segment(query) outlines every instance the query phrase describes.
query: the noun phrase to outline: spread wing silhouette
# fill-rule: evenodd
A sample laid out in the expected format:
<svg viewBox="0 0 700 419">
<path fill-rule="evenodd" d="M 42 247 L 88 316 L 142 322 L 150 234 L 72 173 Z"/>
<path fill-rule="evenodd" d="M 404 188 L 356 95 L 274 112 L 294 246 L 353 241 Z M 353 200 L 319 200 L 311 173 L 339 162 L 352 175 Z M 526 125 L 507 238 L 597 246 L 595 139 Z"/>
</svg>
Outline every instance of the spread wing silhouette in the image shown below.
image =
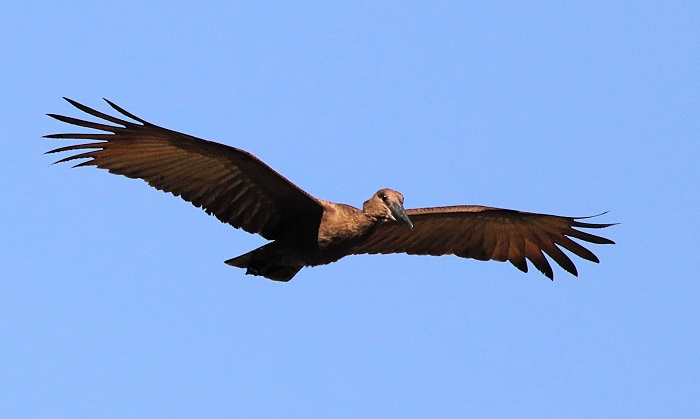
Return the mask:
<svg viewBox="0 0 700 419">
<path fill-rule="evenodd" d="M 55 163 L 87 158 L 76 166 L 95 166 L 113 173 L 144 180 L 153 187 L 179 196 L 234 227 L 258 234 L 273 242 L 228 261 L 231 265 L 247 269 L 247 273 L 284 281 L 291 279 L 302 267 L 329 263 L 350 254 L 375 253 L 403 253 L 423 255 L 453 255 L 481 260 L 509 261 L 520 270 L 528 272 L 528 261 L 552 280 L 553 272 L 546 255 L 572 274 L 577 276 L 577 268 L 562 248 L 588 261 L 599 262 L 595 255 L 573 239 L 596 244 L 613 244 L 613 241 L 579 230 L 604 228 L 614 224 L 599 224 L 581 221 L 587 217 L 566 217 L 479 206 L 456 206 L 415 209 L 404 211 L 402 194 L 383 188 L 366 202 L 362 211 L 350 206 L 318 200 L 302 190 L 253 155 L 243 150 L 198 138 L 154 125 L 107 101 L 110 106 L 133 122 L 105 114 L 66 98 L 73 106 L 102 121 L 94 122 L 53 114 L 48 115 L 65 123 L 96 130 L 92 133 L 52 134 L 46 138 L 88 140 L 83 143 L 60 147 L 47 153 L 78 152 Z M 320 246 L 318 240 L 321 233 L 334 239 L 332 246 Z"/>
<path fill-rule="evenodd" d="M 540 214 L 480 206 L 452 206 L 446 207 L 412 209 L 405 211 L 415 225 L 412 230 L 393 223 L 378 224 L 368 238 L 351 250 L 352 254 L 403 253 L 421 255 L 452 255 L 480 260 L 508 261 L 523 272 L 528 272 L 527 259 L 548 278 L 553 279 L 553 271 L 544 253 L 575 277 L 578 273 L 573 261 L 560 249 L 565 249 L 582 258 L 597 263 L 598 259 L 593 253 L 571 238 L 597 244 L 615 244 L 611 240 L 579 230 L 575 228 L 604 228 L 614 224 L 597 224 L 579 221 L 587 217 L 579 218 Z"/>
<path fill-rule="evenodd" d="M 179 196 L 234 227 L 274 240 L 288 228 L 303 225 L 319 225 L 323 210 L 320 202 L 296 186 L 253 155 L 243 150 L 198 138 L 157 126 L 137 117 L 105 99 L 110 106 L 123 115 L 138 122 L 134 123 L 102 113 L 72 100 L 64 98 L 75 107 L 93 116 L 115 125 L 94 122 L 53 114 L 48 115 L 66 123 L 101 131 L 93 133 L 53 134 L 46 138 L 90 140 L 94 142 L 65 146 L 48 152 L 80 151 L 80 153 L 60 160 L 55 163 L 85 158 L 90 159 L 74 166 L 95 166 L 113 173 L 144 180 L 157 189 Z"/>
</svg>

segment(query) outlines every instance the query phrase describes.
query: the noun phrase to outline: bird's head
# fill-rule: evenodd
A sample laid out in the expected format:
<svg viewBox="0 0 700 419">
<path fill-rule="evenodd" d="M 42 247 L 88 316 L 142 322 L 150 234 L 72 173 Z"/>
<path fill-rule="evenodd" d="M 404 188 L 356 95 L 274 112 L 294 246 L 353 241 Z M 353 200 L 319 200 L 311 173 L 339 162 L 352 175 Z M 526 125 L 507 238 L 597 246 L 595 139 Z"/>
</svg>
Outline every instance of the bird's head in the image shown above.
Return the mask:
<svg viewBox="0 0 700 419">
<path fill-rule="evenodd" d="M 382 189 L 377 192 L 368 200 L 363 204 L 363 212 L 369 216 L 384 222 L 391 221 L 406 225 L 413 229 L 413 224 L 407 215 L 403 206 L 404 198 L 402 194 L 396 191 L 389 189 Z"/>
</svg>

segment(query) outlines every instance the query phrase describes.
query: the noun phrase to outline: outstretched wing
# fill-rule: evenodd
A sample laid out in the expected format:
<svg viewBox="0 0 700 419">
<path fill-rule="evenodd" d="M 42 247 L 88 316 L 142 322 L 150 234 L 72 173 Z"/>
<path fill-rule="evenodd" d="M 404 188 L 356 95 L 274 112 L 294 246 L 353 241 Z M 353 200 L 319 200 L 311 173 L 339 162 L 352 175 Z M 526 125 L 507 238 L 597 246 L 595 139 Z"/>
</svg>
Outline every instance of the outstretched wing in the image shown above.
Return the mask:
<svg viewBox="0 0 700 419">
<path fill-rule="evenodd" d="M 45 138 L 91 140 L 96 141 L 53 149 L 47 153 L 77 151 L 81 153 L 61 159 L 57 163 L 85 158 L 90 159 L 74 166 L 95 166 L 116 174 L 145 180 L 149 185 L 182 198 L 224 222 L 252 233 L 257 233 L 270 240 L 275 239 L 289 226 L 319 223 L 322 215 L 322 206 L 317 200 L 293 184 L 253 155 L 243 150 L 201 139 L 157 126 L 137 117 L 105 99 L 110 106 L 123 115 L 138 122 L 134 123 L 102 113 L 65 97 L 73 106 L 104 121 L 97 123 L 60 115 L 48 115 L 63 122 L 100 131 L 93 133 L 48 134 Z"/>
<path fill-rule="evenodd" d="M 452 206 L 406 210 L 414 225 L 413 230 L 394 223 L 380 223 L 366 240 L 351 250 L 351 254 L 402 253 L 422 255 L 444 255 L 453 254 L 461 257 L 482 260 L 509 261 L 524 273 L 528 271 L 527 259 L 548 278 L 553 279 L 553 271 L 543 252 L 567 271 L 576 276 L 577 270 L 573 262 L 560 248 L 565 249 L 582 258 L 597 263 L 598 259 L 593 253 L 571 238 L 597 244 L 615 244 L 611 240 L 579 230 L 575 228 L 604 228 L 614 224 L 597 224 L 579 221 L 584 218 L 565 217 L 478 206 Z"/>
</svg>

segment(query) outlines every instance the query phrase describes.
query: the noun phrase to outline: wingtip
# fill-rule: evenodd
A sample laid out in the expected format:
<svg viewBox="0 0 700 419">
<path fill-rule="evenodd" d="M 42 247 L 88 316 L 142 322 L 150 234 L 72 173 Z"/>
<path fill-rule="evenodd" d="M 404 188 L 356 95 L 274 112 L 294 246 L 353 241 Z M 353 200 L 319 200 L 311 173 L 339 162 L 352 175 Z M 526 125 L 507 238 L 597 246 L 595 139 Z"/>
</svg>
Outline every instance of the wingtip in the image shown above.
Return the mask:
<svg viewBox="0 0 700 419">
<path fill-rule="evenodd" d="M 63 99 L 75 107 L 79 108 L 81 104 L 75 100 L 72 99 L 65 96 L 63 96 Z"/>
<path fill-rule="evenodd" d="M 575 219 L 588 219 L 598 217 L 609 213 L 609 211 L 607 209 L 606 211 L 593 215 L 586 216 L 572 217 Z"/>
<path fill-rule="evenodd" d="M 115 103 L 103 97 L 103 100 L 111 107 L 123 115 L 128 117 L 145 125 L 150 126 L 154 126 L 151 123 L 137 116 L 121 107 Z"/>
<path fill-rule="evenodd" d="M 605 211 L 598 214 L 587 216 L 572 217 L 574 221 L 589 219 L 599 217 L 605 215 L 609 213 L 609 211 Z M 591 224 L 597 226 L 592 228 L 604 228 L 621 224 L 622 223 L 602 223 L 600 224 Z"/>
<path fill-rule="evenodd" d="M 563 266 L 560 264 L 564 269 L 567 272 L 575 277 L 578 277 L 578 270 L 576 266 L 572 262 L 571 266 Z"/>
</svg>

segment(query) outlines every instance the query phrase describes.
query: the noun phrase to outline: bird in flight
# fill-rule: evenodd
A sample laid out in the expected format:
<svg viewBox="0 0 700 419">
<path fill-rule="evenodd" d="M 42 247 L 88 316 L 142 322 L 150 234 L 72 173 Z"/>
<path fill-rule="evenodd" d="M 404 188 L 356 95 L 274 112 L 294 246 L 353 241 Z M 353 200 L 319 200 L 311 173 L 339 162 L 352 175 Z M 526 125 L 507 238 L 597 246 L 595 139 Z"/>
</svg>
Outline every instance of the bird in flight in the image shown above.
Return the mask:
<svg viewBox="0 0 700 419">
<path fill-rule="evenodd" d="M 262 276 L 277 281 L 290 281 L 303 267 L 328 264 L 349 255 L 405 253 L 415 255 L 451 255 L 479 260 L 508 261 L 524 273 L 528 271 L 528 261 L 551 280 L 555 276 L 546 255 L 568 272 L 577 277 L 577 268 L 562 248 L 579 257 L 596 263 L 600 261 L 591 251 L 571 238 L 595 244 L 615 244 L 611 240 L 580 230 L 605 228 L 612 225 L 581 221 L 587 217 L 567 217 L 472 205 L 403 209 L 403 194 L 390 189 L 380 189 L 366 201 L 361 209 L 316 198 L 298 187 L 247 151 L 174 131 L 149 123 L 105 99 L 112 108 L 132 121 L 118 118 L 65 98 L 72 106 L 103 121 L 95 122 L 54 114 L 49 116 L 66 123 L 95 130 L 91 133 L 66 133 L 47 135 L 46 138 L 87 140 L 91 141 L 57 148 L 46 153 L 78 152 L 55 162 L 88 159 L 74 166 L 95 166 L 116 174 L 142 179 L 155 188 L 180 197 L 235 228 L 260 235 L 271 242 L 224 263 L 245 269 L 247 274 Z"/>
</svg>

